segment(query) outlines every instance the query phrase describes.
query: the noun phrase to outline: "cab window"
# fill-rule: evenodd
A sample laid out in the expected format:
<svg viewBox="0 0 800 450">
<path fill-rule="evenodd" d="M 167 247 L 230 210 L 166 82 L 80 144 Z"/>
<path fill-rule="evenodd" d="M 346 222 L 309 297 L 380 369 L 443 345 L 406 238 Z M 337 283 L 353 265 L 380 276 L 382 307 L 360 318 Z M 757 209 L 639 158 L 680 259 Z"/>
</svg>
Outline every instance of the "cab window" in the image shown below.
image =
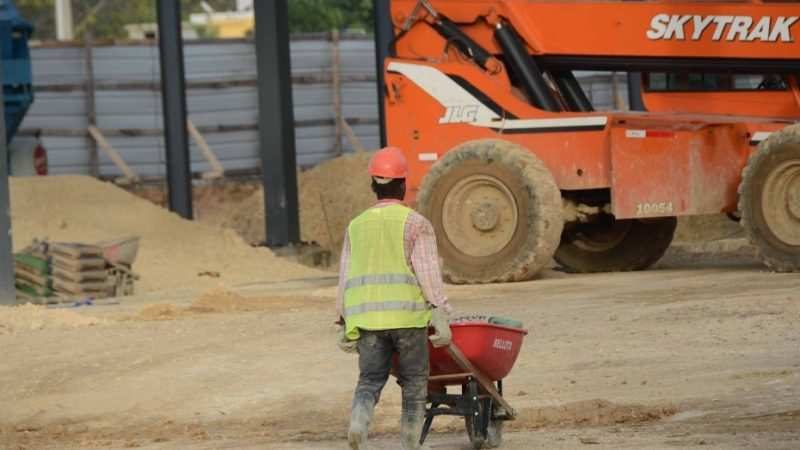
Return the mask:
<svg viewBox="0 0 800 450">
<path fill-rule="evenodd" d="M 786 90 L 787 86 L 786 80 L 781 76 L 776 74 L 721 74 L 699 73 L 652 72 L 645 75 L 645 90 L 652 92 L 686 92 L 709 91 L 719 91 Z"/>
</svg>

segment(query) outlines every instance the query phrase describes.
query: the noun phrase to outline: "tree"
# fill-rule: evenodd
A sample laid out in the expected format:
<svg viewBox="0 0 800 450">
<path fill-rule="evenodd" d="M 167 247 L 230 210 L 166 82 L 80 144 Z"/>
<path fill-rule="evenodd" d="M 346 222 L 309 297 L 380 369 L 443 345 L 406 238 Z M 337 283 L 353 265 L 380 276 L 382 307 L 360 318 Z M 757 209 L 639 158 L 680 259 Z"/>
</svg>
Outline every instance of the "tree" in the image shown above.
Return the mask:
<svg viewBox="0 0 800 450">
<path fill-rule="evenodd" d="M 295 32 L 311 32 L 330 31 L 335 29 L 340 30 L 351 28 L 371 31 L 373 26 L 372 9 L 372 0 L 290 0 L 289 5 L 289 15 L 290 31 Z"/>
<path fill-rule="evenodd" d="M 155 0 L 71 0 L 72 9 L 75 26 L 76 38 L 80 36 L 85 30 L 91 30 L 94 36 L 99 39 L 110 38 L 124 38 L 128 36 L 124 25 L 138 23 L 151 23 L 156 21 Z M 55 14 L 53 0 L 16 0 L 16 4 L 23 17 L 32 23 L 34 27 L 34 38 L 41 40 L 50 40 L 55 38 Z M 203 0 L 181 0 L 181 12 L 184 20 L 188 20 L 189 14 L 203 11 L 200 5 Z M 235 9 L 235 0 L 205 0 L 208 4 L 217 10 L 222 11 Z"/>
<path fill-rule="evenodd" d="M 55 36 L 54 5 L 52 0 L 17 0 L 16 5 L 22 17 L 31 23 L 34 28 L 34 34 L 37 38 L 42 39 L 39 35 L 39 30 L 46 30 L 47 38 L 51 38 Z"/>
<path fill-rule="evenodd" d="M 127 38 L 125 25 L 137 23 L 151 23 L 156 21 L 155 0 L 72 0 L 73 17 L 76 27 L 76 38 L 89 29 L 97 39 Z M 293 32 L 325 32 L 333 30 L 360 29 L 371 32 L 373 26 L 372 7 L 372 0 L 288 0 L 290 29 Z M 34 38 L 40 40 L 50 40 L 55 38 L 54 0 L 16 0 L 17 6 L 24 18 L 34 25 Z M 202 0 L 181 0 L 182 14 L 186 21 L 191 13 L 202 12 L 201 4 Z M 218 11 L 235 10 L 235 0 L 206 0 L 211 7 Z"/>
</svg>

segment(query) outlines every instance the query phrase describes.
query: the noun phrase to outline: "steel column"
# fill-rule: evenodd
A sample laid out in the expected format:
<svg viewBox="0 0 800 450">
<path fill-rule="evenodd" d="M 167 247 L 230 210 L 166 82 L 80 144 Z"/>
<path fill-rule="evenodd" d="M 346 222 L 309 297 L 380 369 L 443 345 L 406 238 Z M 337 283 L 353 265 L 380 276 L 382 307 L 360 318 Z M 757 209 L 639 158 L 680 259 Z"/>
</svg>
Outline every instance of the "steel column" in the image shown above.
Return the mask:
<svg viewBox="0 0 800 450">
<path fill-rule="evenodd" d="M 280 247 L 300 242 L 296 166 L 295 139 L 289 45 L 288 12 L 288 0 L 283 0 L 254 1 L 255 33 L 259 98 L 259 136 L 266 219 L 266 245 L 270 247 Z"/>
<path fill-rule="evenodd" d="M 377 84 L 378 96 L 378 105 L 381 147 L 387 146 L 387 140 L 385 118 L 385 99 L 386 91 L 384 77 L 384 60 L 392 54 L 391 49 L 391 44 L 394 37 L 393 25 L 391 19 L 390 0 L 374 0 L 374 24 L 375 46 Z"/>
<path fill-rule="evenodd" d="M 12 250 L 11 222 L 10 217 L 10 199 L 8 175 L 9 171 L 9 159 L 8 146 L 6 140 L 6 133 L 4 111 L 4 104 L 2 84 L 2 71 L 0 68 L 0 305 L 12 305 L 16 303 L 16 293 L 14 283 L 14 262 Z"/>
<path fill-rule="evenodd" d="M 183 47 L 181 29 L 180 1 L 172 0 L 158 0 L 157 5 L 162 101 L 167 167 L 168 202 L 170 210 L 187 219 L 193 219 L 190 159 L 187 131 L 187 121 L 185 89 Z"/>
<path fill-rule="evenodd" d="M 627 77 L 627 86 L 628 96 L 629 110 L 634 111 L 646 111 L 645 105 L 644 105 L 641 92 L 642 82 L 642 72 L 628 72 Z"/>
</svg>

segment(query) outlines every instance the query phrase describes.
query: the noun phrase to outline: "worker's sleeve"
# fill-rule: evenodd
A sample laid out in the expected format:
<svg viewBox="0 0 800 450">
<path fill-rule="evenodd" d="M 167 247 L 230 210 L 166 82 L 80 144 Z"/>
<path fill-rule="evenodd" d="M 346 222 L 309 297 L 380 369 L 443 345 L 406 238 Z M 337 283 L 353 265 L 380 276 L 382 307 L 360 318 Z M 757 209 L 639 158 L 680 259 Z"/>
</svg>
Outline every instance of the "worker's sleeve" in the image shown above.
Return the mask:
<svg viewBox="0 0 800 450">
<path fill-rule="evenodd" d="M 344 317 L 344 296 L 347 274 L 349 270 L 350 258 L 350 251 L 349 236 L 346 230 L 343 243 L 340 260 L 339 277 L 336 306 L 337 316 L 337 320 Z"/>
<path fill-rule="evenodd" d="M 444 288 L 439 261 L 435 232 L 431 223 L 420 214 L 413 214 L 410 218 L 410 223 L 406 233 L 411 233 L 412 245 L 411 256 L 410 260 L 416 277 L 426 300 L 435 307 L 440 308 L 447 313 L 451 313 L 452 309 L 444 293 Z"/>
</svg>

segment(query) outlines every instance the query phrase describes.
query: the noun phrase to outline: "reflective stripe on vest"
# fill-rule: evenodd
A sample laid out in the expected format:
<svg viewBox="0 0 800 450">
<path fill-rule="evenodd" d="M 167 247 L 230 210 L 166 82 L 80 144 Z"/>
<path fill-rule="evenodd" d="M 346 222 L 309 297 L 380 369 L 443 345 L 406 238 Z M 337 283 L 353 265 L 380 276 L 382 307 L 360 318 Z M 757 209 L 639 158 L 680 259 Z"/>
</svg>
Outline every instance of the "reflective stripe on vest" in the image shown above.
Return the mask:
<svg viewBox="0 0 800 450">
<path fill-rule="evenodd" d="M 410 284 L 408 285 L 418 286 L 417 278 L 412 275 L 404 274 L 372 274 L 352 278 L 346 281 L 345 289 L 349 289 L 367 285 Z"/>
<path fill-rule="evenodd" d="M 398 311 L 424 311 L 428 309 L 426 304 L 413 301 L 385 301 L 383 302 L 372 302 L 364 303 L 345 308 L 344 313 L 346 318 L 352 315 L 373 312 Z"/>
</svg>

